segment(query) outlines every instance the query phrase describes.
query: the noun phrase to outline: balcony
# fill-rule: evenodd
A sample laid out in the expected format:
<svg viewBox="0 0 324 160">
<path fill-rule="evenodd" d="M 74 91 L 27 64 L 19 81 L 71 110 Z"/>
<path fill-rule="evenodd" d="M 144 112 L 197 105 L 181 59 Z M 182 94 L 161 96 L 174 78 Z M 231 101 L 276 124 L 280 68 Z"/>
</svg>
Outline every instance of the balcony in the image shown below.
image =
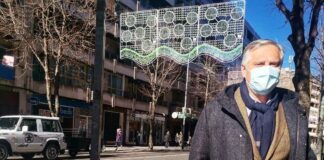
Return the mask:
<svg viewBox="0 0 324 160">
<path fill-rule="evenodd" d="M 319 108 L 314 107 L 310 107 L 310 112 L 313 112 L 317 114 L 314 116 L 318 117 L 317 116 L 319 112 Z"/>
<path fill-rule="evenodd" d="M 309 123 L 308 128 L 316 129 L 318 126 L 315 124 L 310 124 Z"/>
<path fill-rule="evenodd" d="M 313 132 L 309 132 L 309 135 L 312 137 L 318 137 L 318 135 L 317 134 Z"/>
<path fill-rule="evenodd" d="M 311 103 L 320 104 L 320 101 L 318 99 L 312 98 L 311 99 Z"/>
<path fill-rule="evenodd" d="M 129 109 L 134 109 L 143 111 L 148 112 L 149 110 L 149 104 L 148 102 L 138 101 L 131 99 L 130 99 L 123 97 L 116 96 L 106 93 L 105 92 L 103 96 L 104 104 L 111 105 L 112 107 L 116 107 L 116 106 Z M 162 114 L 168 114 L 168 107 L 159 105 L 157 105 L 155 109 L 155 113 Z"/>
<path fill-rule="evenodd" d="M 311 93 L 311 95 L 318 96 L 320 95 L 320 91 L 318 90 L 312 90 Z"/>
</svg>

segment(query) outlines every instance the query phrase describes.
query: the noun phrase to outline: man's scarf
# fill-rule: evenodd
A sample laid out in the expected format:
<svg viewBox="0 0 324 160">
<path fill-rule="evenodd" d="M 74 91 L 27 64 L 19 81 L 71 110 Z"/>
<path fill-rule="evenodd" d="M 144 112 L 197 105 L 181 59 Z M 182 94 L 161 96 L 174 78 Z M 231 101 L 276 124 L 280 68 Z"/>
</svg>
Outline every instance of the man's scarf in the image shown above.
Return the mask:
<svg viewBox="0 0 324 160">
<path fill-rule="evenodd" d="M 250 97 L 248 89 L 246 84 L 246 80 L 243 80 L 243 81 L 240 86 L 240 91 L 243 101 L 245 104 L 251 111 L 249 118 L 253 135 L 260 152 L 262 159 L 265 159 L 267 153 L 270 147 L 272 140 L 275 127 L 275 113 L 277 109 L 279 101 L 278 99 L 278 95 L 277 93 L 271 94 L 269 95 L 272 95 L 270 100 L 265 104 L 256 102 Z"/>
</svg>

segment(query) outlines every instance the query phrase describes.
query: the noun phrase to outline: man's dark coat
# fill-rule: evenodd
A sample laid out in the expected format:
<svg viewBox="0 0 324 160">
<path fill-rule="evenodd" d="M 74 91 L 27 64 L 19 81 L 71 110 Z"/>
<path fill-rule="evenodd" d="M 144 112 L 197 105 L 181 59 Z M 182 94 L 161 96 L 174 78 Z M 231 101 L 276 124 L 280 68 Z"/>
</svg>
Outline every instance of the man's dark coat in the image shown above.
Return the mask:
<svg viewBox="0 0 324 160">
<path fill-rule="evenodd" d="M 205 159 L 218 160 L 253 160 L 252 144 L 245 125 L 243 118 L 234 98 L 234 92 L 240 86 L 237 84 L 228 87 L 214 98 L 203 110 L 197 124 L 192 141 L 192 145 L 189 158 L 191 160 Z M 310 149 L 308 143 L 308 119 L 305 111 L 298 103 L 298 97 L 296 93 L 282 88 L 276 88 L 275 91 L 278 92 L 283 106 L 288 127 L 290 140 L 290 148 L 289 159 L 292 160 L 316 159 L 314 154 Z"/>
</svg>

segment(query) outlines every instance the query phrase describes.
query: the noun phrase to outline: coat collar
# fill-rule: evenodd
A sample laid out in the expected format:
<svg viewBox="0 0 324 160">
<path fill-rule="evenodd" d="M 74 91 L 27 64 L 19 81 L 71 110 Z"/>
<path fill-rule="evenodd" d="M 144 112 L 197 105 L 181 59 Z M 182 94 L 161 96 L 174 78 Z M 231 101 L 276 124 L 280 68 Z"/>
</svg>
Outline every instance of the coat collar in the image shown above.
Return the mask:
<svg viewBox="0 0 324 160">
<path fill-rule="evenodd" d="M 243 116 L 242 116 L 238 107 L 234 99 L 234 94 L 237 89 L 238 89 L 239 85 L 240 84 L 235 84 L 225 88 L 225 90 L 218 95 L 216 100 L 222 107 L 222 111 L 229 115 L 234 119 L 238 121 L 238 122 L 242 127 L 243 129 L 247 131 L 247 128 L 244 122 Z"/>
</svg>

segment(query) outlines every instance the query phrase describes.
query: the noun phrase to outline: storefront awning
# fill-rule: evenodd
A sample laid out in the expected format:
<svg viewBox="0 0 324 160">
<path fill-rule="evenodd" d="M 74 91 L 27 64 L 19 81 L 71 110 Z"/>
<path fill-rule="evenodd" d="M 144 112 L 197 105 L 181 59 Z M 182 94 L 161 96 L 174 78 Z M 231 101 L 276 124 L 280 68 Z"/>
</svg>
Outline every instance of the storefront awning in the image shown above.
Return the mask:
<svg viewBox="0 0 324 160">
<path fill-rule="evenodd" d="M 64 97 L 60 97 L 59 100 L 61 106 L 70 107 L 78 107 L 80 108 L 89 109 L 91 105 L 90 103 L 86 103 L 85 101 L 74 99 Z M 30 99 L 30 101 L 33 105 L 44 104 L 48 104 L 47 102 L 46 95 L 44 94 L 36 94 L 34 93 Z M 53 103 L 54 105 L 54 98 L 52 98 Z"/>
</svg>

